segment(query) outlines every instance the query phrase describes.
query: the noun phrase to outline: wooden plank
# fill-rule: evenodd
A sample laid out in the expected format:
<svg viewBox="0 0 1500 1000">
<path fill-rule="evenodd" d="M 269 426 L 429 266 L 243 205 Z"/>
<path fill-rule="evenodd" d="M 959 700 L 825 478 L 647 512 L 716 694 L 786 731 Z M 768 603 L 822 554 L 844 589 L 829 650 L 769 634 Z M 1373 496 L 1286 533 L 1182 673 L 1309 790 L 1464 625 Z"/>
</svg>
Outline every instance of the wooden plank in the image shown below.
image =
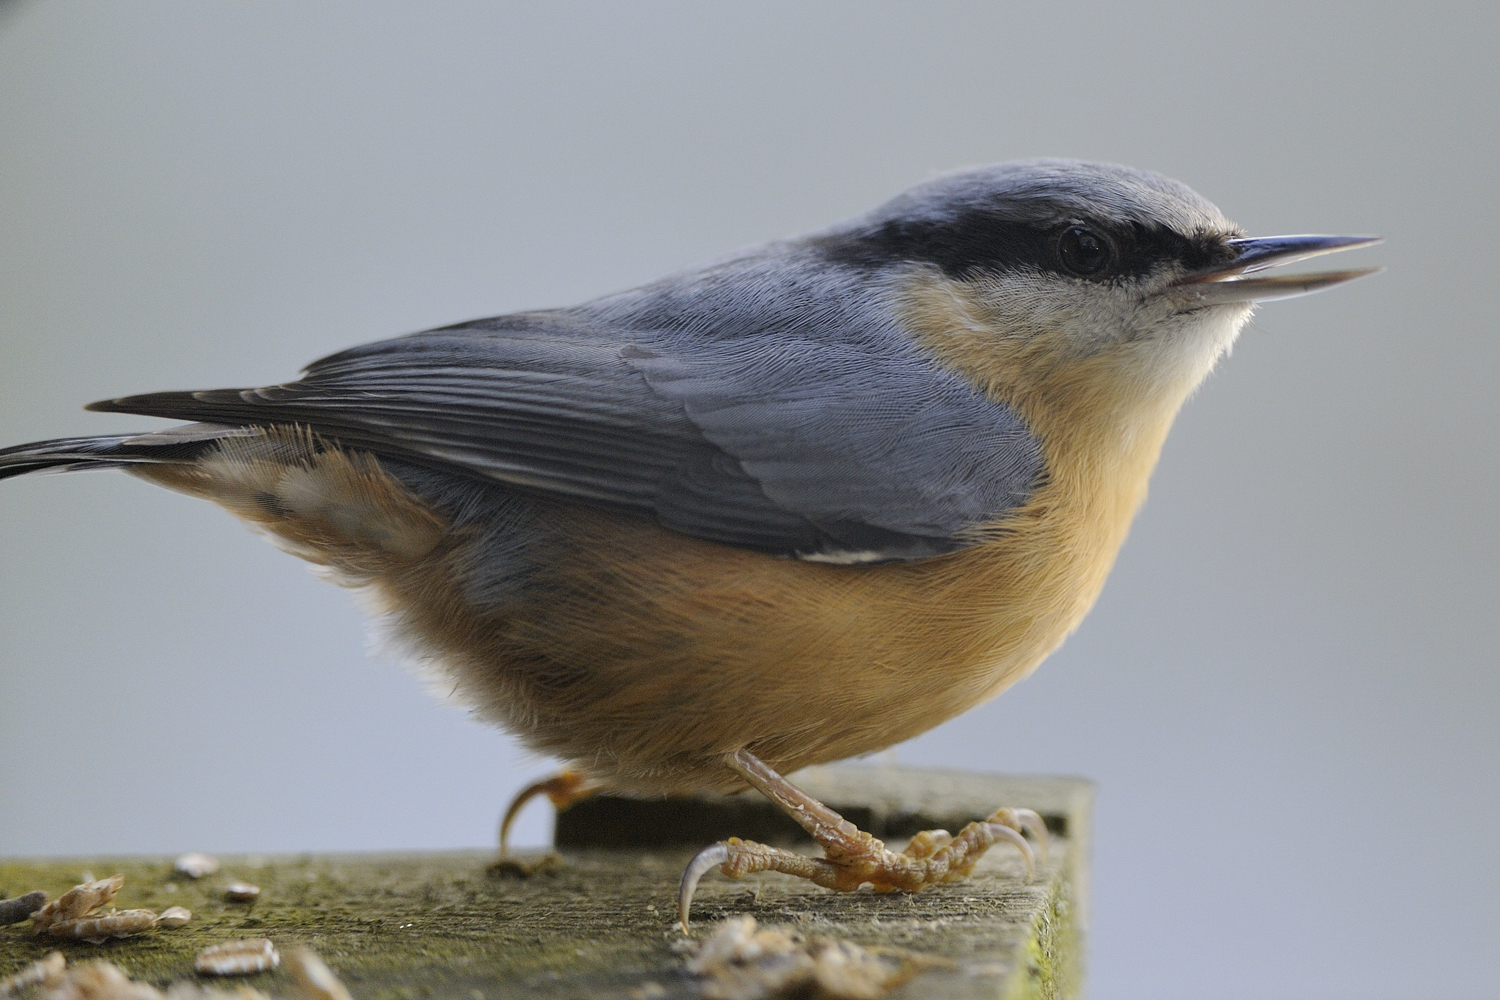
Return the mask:
<svg viewBox="0 0 1500 1000">
<path fill-rule="evenodd" d="M 158 985 L 192 976 L 192 957 L 202 947 L 235 937 L 269 937 L 281 945 L 308 943 L 341 975 L 359 1000 L 499 1000 L 511 997 L 692 997 L 699 989 L 676 952 L 675 893 L 679 873 L 696 848 L 730 834 L 795 844 L 801 831 L 780 824 L 773 806 L 748 795 L 651 802 L 600 796 L 574 807 L 557 824 L 561 862 L 526 878 L 494 874 L 484 852 L 335 856 L 226 857 L 218 874 L 195 881 L 173 873 L 169 858 L 15 859 L 0 861 L 0 888 L 15 893 L 40 888 L 55 896 L 85 877 L 125 873 L 120 908 L 186 906 L 195 914 L 189 926 L 96 946 L 34 937 L 26 924 L 0 929 L 0 976 L 58 947 L 73 961 L 103 957 Z M 802 772 L 796 781 L 850 818 L 895 841 L 930 825 L 954 829 L 1004 803 L 1037 808 L 1055 833 L 1051 853 L 1030 882 L 1015 850 L 995 847 L 970 879 L 915 894 L 835 893 L 773 873 L 731 882 L 712 872 L 701 884 L 694 908 L 693 936 L 702 938 L 726 917 L 744 915 L 800 933 L 827 935 L 888 952 L 921 956 L 924 970 L 891 997 L 1069 997 L 1080 992 L 1083 936 L 1087 921 L 1087 850 L 1091 788 L 1078 779 L 1005 777 L 892 768 L 840 767 Z M 255 903 L 228 902 L 222 888 L 236 878 L 263 888 Z M 272 994 L 285 992 L 285 973 L 277 971 L 246 980 Z"/>
</svg>

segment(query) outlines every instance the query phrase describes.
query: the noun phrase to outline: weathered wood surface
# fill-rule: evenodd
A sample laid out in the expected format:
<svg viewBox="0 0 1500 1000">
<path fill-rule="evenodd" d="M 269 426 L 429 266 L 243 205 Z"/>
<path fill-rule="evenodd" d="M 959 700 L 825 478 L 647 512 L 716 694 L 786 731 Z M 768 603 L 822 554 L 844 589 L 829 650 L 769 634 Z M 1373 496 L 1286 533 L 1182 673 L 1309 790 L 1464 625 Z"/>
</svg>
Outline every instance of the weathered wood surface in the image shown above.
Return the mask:
<svg viewBox="0 0 1500 1000">
<path fill-rule="evenodd" d="M 0 929 L 0 977 L 58 947 L 73 961 L 104 957 L 159 985 L 191 976 L 193 955 L 204 946 L 237 937 L 269 937 L 280 945 L 308 943 L 343 977 L 358 1000 L 500 1000 L 512 997 L 693 997 L 698 989 L 676 953 L 675 894 L 679 873 L 696 848 L 730 835 L 815 849 L 769 803 L 748 795 L 656 802 L 598 797 L 560 816 L 557 837 L 562 862 L 526 878 L 494 874 L 486 852 L 390 855 L 225 857 L 220 873 L 195 881 L 173 873 L 171 858 L 0 859 L 0 891 L 46 890 L 54 897 L 85 877 L 125 873 L 120 908 L 186 906 L 195 914 L 189 926 L 97 946 L 33 936 L 28 923 Z M 1030 882 L 1016 851 L 994 847 L 970 879 L 913 894 L 836 893 L 771 873 L 732 882 L 712 872 L 701 884 L 693 911 L 693 936 L 702 937 L 722 918 L 747 914 L 762 922 L 922 957 L 924 971 L 892 993 L 893 997 L 1065 997 L 1079 994 L 1086 923 L 1090 785 L 1078 779 L 1011 777 L 875 767 L 842 767 L 802 772 L 797 782 L 857 823 L 898 845 L 919 828 L 957 828 L 1003 804 L 1035 808 L 1054 832 L 1052 850 Z M 255 903 L 227 902 L 222 888 L 238 878 L 264 890 Z M 283 991 L 282 971 L 246 980 L 272 994 Z"/>
</svg>

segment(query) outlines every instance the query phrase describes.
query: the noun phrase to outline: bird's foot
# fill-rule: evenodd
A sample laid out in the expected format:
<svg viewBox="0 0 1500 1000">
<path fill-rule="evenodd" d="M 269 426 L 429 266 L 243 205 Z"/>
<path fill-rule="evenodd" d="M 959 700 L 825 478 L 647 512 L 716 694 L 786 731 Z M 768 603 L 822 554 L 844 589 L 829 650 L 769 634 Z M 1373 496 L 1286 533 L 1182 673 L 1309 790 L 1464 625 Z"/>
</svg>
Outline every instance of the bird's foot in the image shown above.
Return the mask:
<svg viewBox="0 0 1500 1000">
<path fill-rule="evenodd" d="M 1022 831 L 1031 834 L 1045 858 L 1048 837 L 1041 817 L 1030 809 L 999 809 L 984 821 L 969 823 L 956 837 L 943 830 L 922 831 L 913 837 L 903 852 L 895 852 L 780 776 L 747 752 L 739 751 L 728 764 L 797 820 L 824 849 L 824 858 L 812 858 L 783 849 L 734 838 L 704 848 L 691 862 L 683 874 L 679 894 L 679 918 L 686 931 L 692 897 L 702 876 L 716 867 L 730 879 L 761 871 L 775 871 L 807 879 L 823 887 L 839 891 L 853 891 L 868 883 L 879 892 L 914 891 L 967 876 L 988 848 L 1001 840 L 1015 846 L 1025 858 L 1029 878 L 1034 872 L 1033 852 Z"/>
<path fill-rule="evenodd" d="M 512 801 L 503 817 L 499 829 L 499 852 L 502 862 L 510 857 L 508 844 L 510 832 L 515 820 L 525 806 L 538 795 L 545 795 L 559 811 L 598 792 L 601 786 L 591 779 L 570 769 L 565 769 L 552 777 L 533 783 L 518 793 Z"/>
</svg>

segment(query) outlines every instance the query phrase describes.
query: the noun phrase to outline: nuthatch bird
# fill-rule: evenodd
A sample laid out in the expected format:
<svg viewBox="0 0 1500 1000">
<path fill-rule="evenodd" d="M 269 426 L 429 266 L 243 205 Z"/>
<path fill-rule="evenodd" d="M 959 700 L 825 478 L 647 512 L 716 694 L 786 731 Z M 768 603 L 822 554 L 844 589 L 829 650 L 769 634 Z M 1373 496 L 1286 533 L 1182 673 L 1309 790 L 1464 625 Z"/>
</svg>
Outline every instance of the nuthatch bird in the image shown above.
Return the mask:
<svg viewBox="0 0 1500 1000">
<path fill-rule="evenodd" d="M 570 761 L 570 771 L 530 788 L 563 803 L 601 788 L 657 795 L 752 786 L 786 809 L 824 848 L 820 859 L 734 839 L 705 848 L 686 870 L 679 897 L 682 922 L 702 874 L 780 870 L 834 889 L 916 889 L 965 875 L 989 845 L 1045 835 L 1036 813 L 1007 808 L 953 836 L 932 830 L 896 853 L 785 780 L 784 772 L 888 748 L 991 698 L 1029 673 L 1076 628 L 1102 588 L 1178 409 L 1230 347 L 1257 302 L 1326 289 L 1370 270 L 1267 276 L 1264 268 L 1373 242 L 1369 237 L 1299 236 L 1248 239 L 1210 203 L 1172 179 L 1117 166 L 1045 159 L 956 172 L 919 185 L 865 216 L 804 237 L 780 241 L 575 307 L 482 319 L 350 349 L 313 363 L 298 381 L 259 389 L 148 393 L 94 404 L 89 409 L 194 421 L 167 431 L 54 440 L 0 450 L 0 474 L 111 467 L 218 504 L 343 585 L 363 589 L 401 643 L 483 717 L 513 732 L 532 750 Z"/>
</svg>

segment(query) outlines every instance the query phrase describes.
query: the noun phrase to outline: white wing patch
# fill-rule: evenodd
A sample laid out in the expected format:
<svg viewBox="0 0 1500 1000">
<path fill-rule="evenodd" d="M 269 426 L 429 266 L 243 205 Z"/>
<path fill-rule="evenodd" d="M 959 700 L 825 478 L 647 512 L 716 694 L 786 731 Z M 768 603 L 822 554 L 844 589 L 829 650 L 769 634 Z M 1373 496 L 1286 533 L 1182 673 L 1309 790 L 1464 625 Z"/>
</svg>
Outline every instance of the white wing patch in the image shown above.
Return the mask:
<svg viewBox="0 0 1500 1000">
<path fill-rule="evenodd" d="M 836 565 L 857 565 L 881 562 L 893 558 L 889 553 L 871 550 L 860 550 L 858 551 L 826 551 L 797 553 L 796 558 L 802 561 L 815 562 Z"/>
</svg>

